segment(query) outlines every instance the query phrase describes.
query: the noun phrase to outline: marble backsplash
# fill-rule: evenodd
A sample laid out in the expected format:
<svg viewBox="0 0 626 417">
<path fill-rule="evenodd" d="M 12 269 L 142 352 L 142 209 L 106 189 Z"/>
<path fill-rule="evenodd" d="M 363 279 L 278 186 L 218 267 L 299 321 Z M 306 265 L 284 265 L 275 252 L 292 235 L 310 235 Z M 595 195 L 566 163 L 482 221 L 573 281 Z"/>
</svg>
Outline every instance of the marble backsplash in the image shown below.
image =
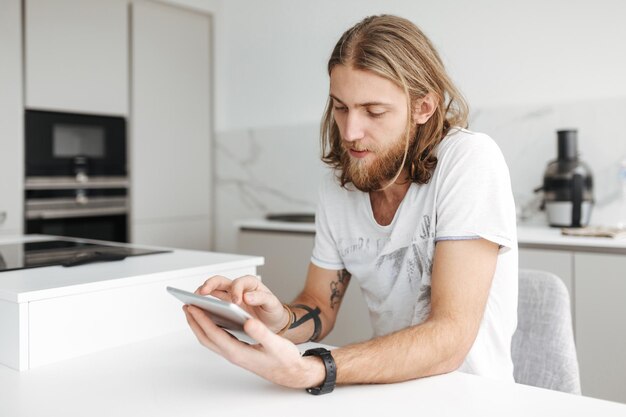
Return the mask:
<svg viewBox="0 0 626 417">
<path fill-rule="evenodd" d="M 320 160 L 319 133 L 319 125 L 304 125 L 300 126 L 281 127 L 227 132 L 216 134 L 215 204 L 214 241 L 215 250 L 223 252 L 236 252 L 237 229 L 236 222 L 243 219 L 259 219 L 270 213 L 313 213 L 316 206 L 318 182 L 322 177 L 326 168 Z"/>
<path fill-rule="evenodd" d="M 594 193 L 596 202 L 591 219 L 592 224 L 610 225 L 618 223 L 621 191 L 618 176 L 619 162 L 626 157 L 626 135 L 621 125 L 626 118 L 626 98 L 610 99 L 552 104 L 543 106 L 523 106 L 475 109 L 470 119 L 470 130 L 487 133 L 498 143 L 508 163 L 520 221 L 536 224 L 546 224 L 545 213 L 538 211 L 540 196 L 532 191 L 541 185 L 544 170 L 548 162 L 556 158 L 556 130 L 568 128 L 577 128 L 580 158 L 591 167 L 594 177 Z M 304 125 L 222 132 L 216 135 L 215 200 L 214 244 L 216 251 L 236 252 L 237 227 L 236 222 L 241 219 L 262 218 L 269 213 L 300 212 L 313 212 L 316 206 L 318 182 L 327 168 L 319 159 L 319 124 Z"/>
</svg>

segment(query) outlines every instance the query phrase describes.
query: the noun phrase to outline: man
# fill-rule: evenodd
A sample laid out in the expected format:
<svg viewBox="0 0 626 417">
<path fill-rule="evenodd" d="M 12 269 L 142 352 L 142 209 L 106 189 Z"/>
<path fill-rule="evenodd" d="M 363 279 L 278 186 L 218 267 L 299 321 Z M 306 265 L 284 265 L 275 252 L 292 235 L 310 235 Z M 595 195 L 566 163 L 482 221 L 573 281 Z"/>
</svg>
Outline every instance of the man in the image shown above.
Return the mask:
<svg viewBox="0 0 626 417">
<path fill-rule="evenodd" d="M 512 382 L 510 343 L 516 324 L 517 292 L 517 254 L 515 212 L 507 167 L 497 146 L 488 136 L 467 131 L 467 106 L 444 70 L 440 57 L 424 34 L 412 22 L 393 16 L 368 17 L 343 34 L 329 59 L 330 95 L 322 126 L 323 160 L 335 169 L 322 183 L 316 219 L 316 241 L 303 292 L 289 305 L 283 304 L 255 277 L 248 276 L 231 281 L 223 277 L 211 277 L 197 292 L 212 295 L 238 303 L 256 318 L 246 321 L 245 331 L 260 344 L 250 346 L 231 337 L 196 308 L 185 307 L 188 322 L 201 343 L 232 362 L 278 384 L 323 393 L 331 391 L 335 384 L 389 383 L 459 370 Z M 334 349 L 331 353 L 312 350 L 301 357 L 294 343 L 321 340 L 333 327 L 344 294 L 351 278 L 358 280 L 369 309 L 376 337 L 368 341 Z"/>
</svg>

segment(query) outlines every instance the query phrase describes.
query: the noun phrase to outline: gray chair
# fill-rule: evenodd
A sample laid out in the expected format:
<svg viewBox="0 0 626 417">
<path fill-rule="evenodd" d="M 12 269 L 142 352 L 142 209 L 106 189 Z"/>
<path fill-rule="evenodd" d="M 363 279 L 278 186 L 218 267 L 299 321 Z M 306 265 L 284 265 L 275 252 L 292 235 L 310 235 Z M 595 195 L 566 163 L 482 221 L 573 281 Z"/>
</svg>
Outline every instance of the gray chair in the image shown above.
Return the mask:
<svg viewBox="0 0 626 417">
<path fill-rule="evenodd" d="M 512 355 L 514 367 L 514 379 L 518 383 L 575 394 L 581 393 L 578 363 L 573 334 L 569 295 L 566 287 L 559 277 L 548 272 L 529 270 L 519 270 L 519 281 L 518 325 L 512 341 Z"/>
</svg>

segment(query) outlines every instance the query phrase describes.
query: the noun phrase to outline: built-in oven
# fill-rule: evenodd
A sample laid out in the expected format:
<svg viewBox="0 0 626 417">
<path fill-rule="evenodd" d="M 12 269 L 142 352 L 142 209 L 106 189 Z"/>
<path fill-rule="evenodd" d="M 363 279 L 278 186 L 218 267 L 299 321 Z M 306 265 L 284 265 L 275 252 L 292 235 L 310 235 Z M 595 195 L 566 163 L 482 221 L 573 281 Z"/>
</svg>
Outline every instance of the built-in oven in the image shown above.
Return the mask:
<svg viewBox="0 0 626 417">
<path fill-rule="evenodd" d="M 27 110 L 25 116 L 25 233 L 33 233 L 124 242 L 128 242 L 128 195 L 126 123 L 122 117 Z"/>
<path fill-rule="evenodd" d="M 128 205 L 126 188 L 59 188 L 55 189 L 48 186 L 39 184 L 31 184 L 27 186 L 25 203 L 26 233 L 32 233 L 104 240 L 122 242 L 128 242 Z"/>
</svg>

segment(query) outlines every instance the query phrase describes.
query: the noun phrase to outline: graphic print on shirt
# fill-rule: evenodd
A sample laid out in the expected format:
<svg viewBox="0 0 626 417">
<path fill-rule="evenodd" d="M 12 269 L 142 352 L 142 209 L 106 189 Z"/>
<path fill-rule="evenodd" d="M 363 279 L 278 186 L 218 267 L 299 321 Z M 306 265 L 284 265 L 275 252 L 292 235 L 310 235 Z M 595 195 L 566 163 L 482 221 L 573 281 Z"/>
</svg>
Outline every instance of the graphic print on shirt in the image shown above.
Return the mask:
<svg viewBox="0 0 626 417">
<path fill-rule="evenodd" d="M 356 238 L 356 242 L 352 243 L 351 242 L 346 245 L 345 239 L 339 239 L 338 245 L 339 247 L 339 253 L 342 258 L 344 258 L 352 254 L 362 252 L 367 252 L 369 249 L 369 245 L 370 239 L 361 237 L 357 239 Z"/>
<path fill-rule="evenodd" d="M 434 243 L 435 233 L 431 226 L 431 217 L 428 215 L 423 215 L 420 225 L 416 231 L 416 236 L 413 237 L 412 243 L 415 253 L 413 260 L 416 263 L 415 267 L 419 270 L 420 277 L 424 277 L 423 281 L 425 281 L 430 287 L 430 279 L 432 271 L 432 263 L 434 256 Z"/>
<path fill-rule="evenodd" d="M 425 320 L 430 312 L 430 296 L 431 292 L 430 281 L 432 270 L 432 260 L 434 253 L 434 233 L 431 229 L 431 223 L 430 216 L 424 215 L 409 246 L 400 248 L 378 257 L 376 263 L 377 275 L 385 279 L 384 285 L 391 293 L 400 292 L 407 292 L 413 302 L 413 308 L 412 317 L 404 318 L 412 324 L 420 323 Z"/>
<path fill-rule="evenodd" d="M 338 238 L 337 248 L 347 270 L 353 272 L 354 277 L 360 281 L 358 270 L 352 270 L 352 260 L 371 259 L 371 267 L 375 272 L 376 279 L 359 283 L 371 313 L 378 318 L 373 323 L 375 328 L 379 327 L 380 335 L 422 322 L 427 318 L 430 312 L 430 278 L 432 270 L 432 260 L 434 253 L 434 226 L 429 215 L 423 215 L 413 221 L 411 226 L 396 229 L 384 237 L 371 237 L 361 236 Z M 385 325 L 377 326 L 384 321 Z"/>
</svg>

